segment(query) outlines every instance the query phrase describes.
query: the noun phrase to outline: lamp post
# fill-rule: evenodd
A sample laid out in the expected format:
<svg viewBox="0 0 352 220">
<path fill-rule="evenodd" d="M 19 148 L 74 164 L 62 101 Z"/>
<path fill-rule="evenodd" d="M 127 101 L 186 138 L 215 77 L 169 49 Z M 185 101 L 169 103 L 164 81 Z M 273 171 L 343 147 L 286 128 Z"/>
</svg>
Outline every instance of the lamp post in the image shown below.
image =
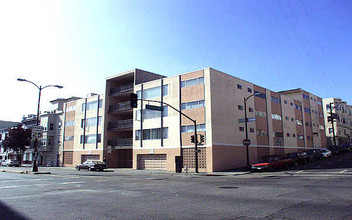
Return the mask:
<svg viewBox="0 0 352 220">
<path fill-rule="evenodd" d="M 249 156 L 249 148 L 250 142 L 248 138 L 248 129 L 247 122 L 248 124 L 247 111 L 247 100 L 252 97 L 255 96 L 257 96 L 262 94 L 264 93 L 257 92 L 252 94 L 247 97 L 244 97 L 244 104 L 245 120 L 245 139 L 244 143 L 246 146 L 246 153 L 247 165 L 247 169 L 251 168 L 250 167 Z M 248 143 L 245 143 L 246 142 Z"/>
<path fill-rule="evenodd" d="M 33 82 L 25 79 L 20 78 L 16 79 L 21 82 L 27 82 L 33 84 L 39 90 L 38 101 L 37 112 L 36 125 L 39 126 L 39 117 L 40 107 L 41 91 L 46 88 L 51 87 L 55 87 L 61 89 L 63 88 L 63 86 L 57 85 L 49 85 L 43 86 L 39 85 L 39 86 Z M 36 137 L 34 140 L 34 149 L 35 157 L 34 157 L 32 171 L 34 172 L 38 172 L 37 158 L 38 150 L 37 143 L 38 141 Z"/>
</svg>

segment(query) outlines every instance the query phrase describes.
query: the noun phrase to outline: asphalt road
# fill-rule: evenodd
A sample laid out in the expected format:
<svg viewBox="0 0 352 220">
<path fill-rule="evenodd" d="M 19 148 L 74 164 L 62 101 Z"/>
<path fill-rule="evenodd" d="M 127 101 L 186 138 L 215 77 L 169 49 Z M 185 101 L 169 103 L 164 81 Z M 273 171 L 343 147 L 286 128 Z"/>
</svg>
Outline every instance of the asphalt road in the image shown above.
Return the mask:
<svg viewBox="0 0 352 220">
<path fill-rule="evenodd" d="M 276 172 L 254 173 L 237 175 L 242 173 L 216 173 L 212 175 L 178 174 L 163 172 L 136 171 L 130 170 L 112 170 L 115 172 L 98 172 L 78 171 L 67 168 L 40 168 L 41 171 L 51 171 L 51 174 L 41 175 L 6 172 L 0 172 L 0 219 L 352 219 L 352 153 L 345 153 L 331 158 Z M 25 168 L 1 168 L 8 171 L 22 170 Z"/>
</svg>

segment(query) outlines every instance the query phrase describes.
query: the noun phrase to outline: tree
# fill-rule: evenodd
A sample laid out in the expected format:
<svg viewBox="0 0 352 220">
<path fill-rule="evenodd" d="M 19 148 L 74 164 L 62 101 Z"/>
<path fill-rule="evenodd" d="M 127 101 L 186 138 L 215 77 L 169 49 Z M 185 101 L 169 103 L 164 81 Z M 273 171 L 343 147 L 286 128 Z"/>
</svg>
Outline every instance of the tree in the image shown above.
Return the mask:
<svg viewBox="0 0 352 220">
<path fill-rule="evenodd" d="M 10 149 L 16 152 L 19 158 L 20 164 L 22 160 L 23 151 L 24 152 L 26 148 L 24 147 L 30 145 L 31 133 L 31 129 L 23 129 L 21 125 L 19 125 L 16 127 L 11 128 L 3 143 L 3 145 L 5 149 L 6 150 Z"/>
</svg>

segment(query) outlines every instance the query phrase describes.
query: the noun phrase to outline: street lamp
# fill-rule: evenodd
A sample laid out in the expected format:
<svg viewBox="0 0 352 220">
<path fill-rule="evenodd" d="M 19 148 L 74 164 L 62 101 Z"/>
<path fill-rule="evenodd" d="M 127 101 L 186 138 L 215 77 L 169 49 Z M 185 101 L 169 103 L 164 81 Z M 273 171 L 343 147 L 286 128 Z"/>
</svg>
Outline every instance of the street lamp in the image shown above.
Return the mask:
<svg viewBox="0 0 352 220">
<path fill-rule="evenodd" d="M 247 125 L 248 121 L 247 114 L 247 100 L 252 97 L 255 96 L 261 95 L 264 93 L 256 92 L 246 97 L 244 97 L 244 103 L 245 119 L 245 136 L 246 136 L 244 141 L 243 142 L 243 143 L 246 147 L 246 151 L 247 165 L 247 169 L 251 168 L 250 167 L 249 158 L 249 150 L 250 140 L 248 138 L 248 132 Z"/>
<path fill-rule="evenodd" d="M 39 92 L 38 99 L 37 116 L 36 121 L 36 125 L 39 126 L 39 115 L 40 107 L 41 91 L 46 88 L 51 87 L 55 87 L 61 89 L 63 88 L 63 86 L 57 85 L 53 85 L 39 86 L 33 82 L 25 79 L 19 78 L 16 80 L 22 82 L 27 82 L 32 84 L 36 87 L 38 88 Z M 35 158 L 33 161 L 33 166 L 32 171 L 34 172 L 38 172 L 37 159 L 38 148 L 37 147 L 37 138 L 35 138 L 34 143 Z"/>
</svg>

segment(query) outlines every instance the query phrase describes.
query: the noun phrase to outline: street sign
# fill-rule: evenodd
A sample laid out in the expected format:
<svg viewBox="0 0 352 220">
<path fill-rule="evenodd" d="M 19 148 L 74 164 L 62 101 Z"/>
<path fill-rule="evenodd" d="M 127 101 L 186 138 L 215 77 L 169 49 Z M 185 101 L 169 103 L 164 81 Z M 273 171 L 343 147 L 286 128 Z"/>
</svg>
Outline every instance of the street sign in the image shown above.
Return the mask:
<svg viewBox="0 0 352 220">
<path fill-rule="evenodd" d="M 243 141 L 243 145 L 247 146 L 251 144 L 251 141 L 248 139 L 244 139 Z"/>
<path fill-rule="evenodd" d="M 251 122 L 256 121 L 255 117 L 251 118 L 247 118 L 247 122 Z M 239 119 L 238 118 L 238 123 L 244 123 L 245 121 L 245 119 L 243 118 Z"/>
<path fill-rule="evenodd" d="M 147 109 L 159 111 L 163 111 L 163 107 L 159 106 L 149 105 L 147 103 L 146 108 Z"/>
<path fill-rule="evenodd" d="M 44 130 L 43 126 L 33 126 L 32 129 L 32 133 L 31 137 L 34 138 L 39 139 L 43 137 L 43 130 Z"/>
</svg>

